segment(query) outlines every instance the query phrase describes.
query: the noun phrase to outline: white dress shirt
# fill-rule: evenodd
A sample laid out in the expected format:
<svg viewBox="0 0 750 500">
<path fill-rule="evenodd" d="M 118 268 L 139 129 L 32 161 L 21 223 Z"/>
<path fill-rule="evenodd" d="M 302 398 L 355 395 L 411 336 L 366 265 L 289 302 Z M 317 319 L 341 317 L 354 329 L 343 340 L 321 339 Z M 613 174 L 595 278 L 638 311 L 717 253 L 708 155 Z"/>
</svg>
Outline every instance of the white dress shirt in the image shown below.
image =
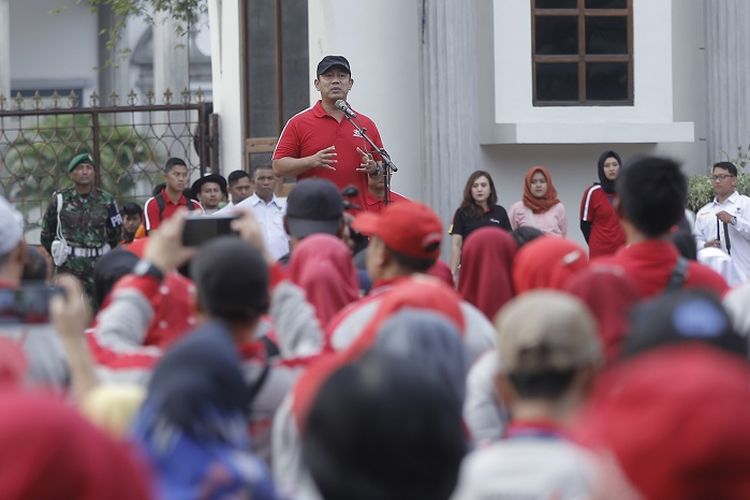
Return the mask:
<svg viewBox="0 0 750 500">
<path fill-rule="evenodd" d="M 694 234 L 699 252 L 707 241 L 718 239 L 723 251 L 729 253 L 732 263 L 732 270 L 726 278 L 731 287 L 746 281 L 750 276 L 750 197 L 742 195 L 735 191 L 722 204 L 715 198 L 699 210 L 696 216 Z M 727 224 L 727 231 L 729 238 L 730 250 L 727 252 L 727 243 L 723 224 L 715 215 L 722 210 L 736 217 L 736 224 Z"/>
<path fill-rule="evenodd" d="M 231 211 L 235 208 L 244 208 L 252 211 L 262 230 L 263 237 L 267 250 L 273 259 L 277 260 L 285 255 L 289 253 L 289 239 L 284 229 L 283 220 L 286 210 L 286 198 L 279 198 L 274 195 L 268 203 L 265 202 L 255 194 L 234 205 L 224 207 L 219 213 L 227 213 Z"/>
</svg>

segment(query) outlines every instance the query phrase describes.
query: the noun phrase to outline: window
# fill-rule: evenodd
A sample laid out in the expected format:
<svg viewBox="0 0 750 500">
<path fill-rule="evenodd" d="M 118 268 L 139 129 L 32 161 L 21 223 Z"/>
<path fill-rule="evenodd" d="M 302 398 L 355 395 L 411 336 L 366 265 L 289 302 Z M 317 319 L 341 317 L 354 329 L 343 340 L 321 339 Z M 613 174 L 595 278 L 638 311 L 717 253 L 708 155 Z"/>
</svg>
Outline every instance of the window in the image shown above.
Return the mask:
<svg viewBox="0 0 750 500">
<path fill-rule="evenodd" d="M 290 117 L 309 106 L 309 90 L 310 86 L 308 46 L 308 8 L 306 0 L 243 0 L 240 5 L 243 10 L 244 26 L 244 91 L 246 96 L 244 114 L 246 137 L 245 143 L 247 168 L 255 164 L 270 162 L 270 153 L 284 124 Z"/>
<path fill-rule="evenodd" d="M 632 0 L 531 0 L 532 12 L 532 44 L 533 102 L 534 106 L 633 105 L 633 31 Z"/>
</svg>

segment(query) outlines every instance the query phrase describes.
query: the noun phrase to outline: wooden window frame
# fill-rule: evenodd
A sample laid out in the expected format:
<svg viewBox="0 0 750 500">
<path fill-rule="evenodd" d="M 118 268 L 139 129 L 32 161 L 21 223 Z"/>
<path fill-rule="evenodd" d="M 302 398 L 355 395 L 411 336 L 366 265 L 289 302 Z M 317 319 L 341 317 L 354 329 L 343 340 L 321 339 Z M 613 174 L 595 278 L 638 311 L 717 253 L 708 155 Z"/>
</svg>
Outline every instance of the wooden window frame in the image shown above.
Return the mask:
<svg viewBox="0 0 750 500">
<path fill-rule="evenodd" d="M 536 8 L 536 0 L 531 0 L 531 20 L 532 92 L 533 106 L 537 107 L 556 106 L 632 106 L 634 101 L 633 54 L 633 0 L 627 0 L 626 9 L 585 9 L 585 0 L 577 0 L 578 7 L 563 9 L 548 9 Z M 578 16 L 578 54 L 560 55 L 536 55 L 536 19 L 538 15 L 551 16 Z M 578 101 L 541 101 L 537 99 L 537 63 L 578 63 Z M 628 89 L 628 98 L 621 100 L 586 100 L 586 71 L 587 63 L 598 63 L 606 62 L 627 63 Z M 626 17 L 627 29 L 627 54 L 611 55 L 586 55 L 586 17 Z"/>
</svg>

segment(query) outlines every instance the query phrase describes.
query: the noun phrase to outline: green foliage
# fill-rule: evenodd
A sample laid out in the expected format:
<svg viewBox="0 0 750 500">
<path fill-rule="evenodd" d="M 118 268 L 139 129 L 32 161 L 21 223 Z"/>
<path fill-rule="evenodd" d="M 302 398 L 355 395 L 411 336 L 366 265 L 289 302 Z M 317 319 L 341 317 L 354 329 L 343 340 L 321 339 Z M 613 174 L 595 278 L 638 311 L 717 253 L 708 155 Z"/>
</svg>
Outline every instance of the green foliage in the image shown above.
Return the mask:
<svg viewBox="0 0 750 500">
<path fill-rule="evenodd" d="M 71 185 L 68 177 L 67 164 L 72 157 L 81 152 L 93 152 L 92 115 L 86 114 L 47 116 L 34 127 L 25 129 L 8 145 L 5 156 L 6 171 L 2 176 L 10 198 L 46 200 L 54 191 Z M 163 160 L 155 153 L 148 140 L 140 137 L 132 127 L 107 123 L 100 117 L 99 139 L 100 149 L 99 174 L 103 189 L 115 195 L 130 193 L 136 184 L 131 170 L 134 166 L 147 163 L 160 164 Z"/>
</svg>

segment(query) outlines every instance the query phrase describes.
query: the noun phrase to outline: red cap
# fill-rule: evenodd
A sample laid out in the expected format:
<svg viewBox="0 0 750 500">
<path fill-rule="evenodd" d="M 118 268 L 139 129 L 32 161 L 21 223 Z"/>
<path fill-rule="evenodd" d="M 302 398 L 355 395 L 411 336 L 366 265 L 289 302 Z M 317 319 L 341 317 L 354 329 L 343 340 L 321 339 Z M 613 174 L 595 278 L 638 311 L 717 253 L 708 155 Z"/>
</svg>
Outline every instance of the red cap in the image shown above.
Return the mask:
<svg viewBox="0 0 750 500">
<path fill-rule="evenodd" d="M 365 235 L 374 235 L 381 239 L 388 248 L 407 256 L 422 259 L 435 259 L 439 256 L 443 230 L 441 221 L 432 209 L 426 205 L 420 203 L 408 201 L 399 201 L 389 205 L 379 214 L 372 212 L 364 212 L 357 216 L 352 225 L 353 229 Z"/>
<path fill-rule="evenodd" d="M 750 373 L 747 361 L 705 345 L 686 343 L 678 345 L 657 348 L 612 368 L 599 379 L 589 404 L 576 425 L 577 436 L 584 444 L 611 450 L 628 478 L 644 497 L 661 499 L 750 498 Z"/>
</svg>

